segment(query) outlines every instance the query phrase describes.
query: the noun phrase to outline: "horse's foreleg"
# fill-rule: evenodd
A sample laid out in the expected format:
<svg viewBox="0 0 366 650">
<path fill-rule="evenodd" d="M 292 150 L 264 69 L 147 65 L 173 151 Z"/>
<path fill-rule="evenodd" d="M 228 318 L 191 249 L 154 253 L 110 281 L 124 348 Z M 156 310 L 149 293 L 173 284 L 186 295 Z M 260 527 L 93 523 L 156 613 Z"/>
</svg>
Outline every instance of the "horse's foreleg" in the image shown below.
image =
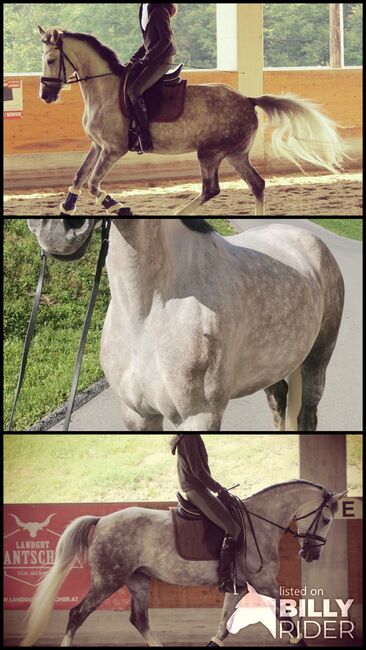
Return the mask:
<svg viewBox="0 0 366 650">
<path fill-rule="evenodd" d="M 101 151 L 101 147 L 97 144 L 93 143 L 82 165 L 76 174 L 73 180 L 73 184 L 69 189 L 66 199 L 60 206 L 60 216 L 65 215 L 75 215 L 76 211 L 76 203 L 81 193 L 81 188 L 95 165 Z"/>
<path fill-rule="evenodd" d="M 187 418 L 178 428 L 179 431 L 221 431 L 222 419 L 223 415 L 223 411 L 217 412 L 201 413 Z"/>
<path fill-rule="evenodd" d="M 108 194 L 100 189 L 100 183 L 113 166 L 121 157 L 127 153 L 127 150 L 108 150 L 104 149 L 101 153 L 88 181 L 90 193 L 96 198 L 97 205 L 102 206 L 106 209 L 108 214 L 116 214 L 120 216 L 129 216 L 133 214 L 128 207 L 127 209 L 123 204 L 116 201 Z"/>
<path fill-rule="evenodd" d="M 216 636 L 212 638 L 210 643 L 207 647 L 223 647 L 225 639 L 229 636 L 228 626 L 228 622 L 231 617 L 234 613 L 237 605 L 240 601 L 245 596 L 248 591 L 247 588 L 241 594 L 236 596 L 232 594 L 226 594 L 224 602 L 220 624 Z"/>
<path fill-rule="evenodd" d="M 163 431 L 163 416 L 158 414 L 154 415 L 146 416 L 141 415 L 134 410 L 129 407 L 126 403 L 122 402 L 122 416 L 124 423 L 129 431 Z"/>
<path fill-rule="evenodd" d="M 280 638 L 285 644 L 287 640 L 292 645 L 308 646 L 304 640 L 303 636 L 296 623 L 292 618 L 283 615 L 281 604 L 281 595 L 277 584 L 275 580 L 267 579 L 261 588 L 257 587 L 256 591 L 263 596 L 267 596 L 273 599 L 276 604 L 276 617 L 280 627 Z"/>
</svg>

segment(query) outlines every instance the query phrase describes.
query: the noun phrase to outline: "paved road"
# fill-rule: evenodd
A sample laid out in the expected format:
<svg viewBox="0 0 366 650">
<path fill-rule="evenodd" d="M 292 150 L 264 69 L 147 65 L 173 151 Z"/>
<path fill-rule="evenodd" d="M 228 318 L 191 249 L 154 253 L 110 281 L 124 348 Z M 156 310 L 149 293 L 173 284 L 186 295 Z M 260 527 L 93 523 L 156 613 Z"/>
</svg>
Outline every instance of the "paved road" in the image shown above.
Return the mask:
<svg viewBox="0 0 366 650">
<path fill-rule="evenodd" d="M 362 243 L 338 236 L 307 220 L 299 219 L 267 219 L 232 219 L 233 222 L 240 231 L 270 223 L 281 223 L 300 226 L 313 232 L 321 237 L 333 252 L 343 272 L 346 285 L 346 300 L 345 313 L 337 346 L 329 368 L 325 394 L 320 406 L 318 431 L 362 431 L 361 405 L 362 401 L 361 367 L 362 291 L 361 285 L 362 271 Z M 225 415 L 223 431 L 239 431 L 243 432 L 272 430 L 272 419 L 264 392 L 231 402 Z M 81 408 L 73 415 L 72 431 L 126 431 L 121 425 L 117 400 L 111 390 L 107 390 Z M 62 430 L 62 423 L 51 430 Z"/>
</svg>

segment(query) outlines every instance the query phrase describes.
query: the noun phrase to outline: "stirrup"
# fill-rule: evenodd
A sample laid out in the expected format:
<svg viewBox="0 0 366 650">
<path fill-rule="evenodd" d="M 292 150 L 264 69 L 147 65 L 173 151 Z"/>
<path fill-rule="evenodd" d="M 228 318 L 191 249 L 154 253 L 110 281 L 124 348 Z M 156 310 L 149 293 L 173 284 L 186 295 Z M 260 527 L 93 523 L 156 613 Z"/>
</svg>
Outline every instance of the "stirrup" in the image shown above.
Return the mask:
<svg viewBox="0 0 366 650">
<path fill-rule="evenodd" d="M 134 126 L 133 126 L 129 129 L 128 140 L 129 151 L 139 153 L 137 154 L 142 154 L 143 152 L 141 145 L 140 136 L 139 131 L 136 125 Z"/>
<path fill-rule="evenodd" d="M 226 581 L 225 581 L 220 585 L 218 587 L 219 592 L 222 593 L 230 593 L 236 596 L 240 595 L 245 590 L 245 586 L 241 587 L 242 586 L 238 586 L 236 577 L 235 576 L 232 580 L 230 579 Z M 239 587 L 239 592 L 238 590 Z"/>
<path fill-rule="evenodd" d="M 150 153 L 151 153 L 155 150 L 154 149 L 151 137 L 150 136 L 150 140 L 151 146 L 150 146 L 145 149 L 144 145 L 143 144 L 141 133 L 140 132 L 138 140 L 140 147 L 140 151 L 137 153 L 140 155 L 144 154 L 145 152 Z"/>
</svg>

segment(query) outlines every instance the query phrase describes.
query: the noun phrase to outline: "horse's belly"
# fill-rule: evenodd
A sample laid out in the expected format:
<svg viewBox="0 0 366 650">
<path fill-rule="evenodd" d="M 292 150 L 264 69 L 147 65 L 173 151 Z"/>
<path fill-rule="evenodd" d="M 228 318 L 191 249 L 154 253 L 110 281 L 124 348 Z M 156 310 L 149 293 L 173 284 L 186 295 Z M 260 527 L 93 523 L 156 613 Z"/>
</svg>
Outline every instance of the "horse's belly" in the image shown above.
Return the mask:
<svg viewBox="0 0 366 650">
<path fill-rule="evenodd" d="M 266 326 L 249 327 L 248 331 L 243 329 L 241 342 L 232 361 L 235 370 L 233 374 L 234 381 L 231 398 L 248 395 L 268 387 L 287 377 L 302 364 L 311 351 L 320 331 L 323 313 L 323 301 L 320 295 L 319 300 L 311 303 L 311 308 L 305 301 L 303 306 L 298 305 L 297 308 L 286 311 L 281 315 L 280 311 L 271 323 L 270 318 Z"/>
</svg>

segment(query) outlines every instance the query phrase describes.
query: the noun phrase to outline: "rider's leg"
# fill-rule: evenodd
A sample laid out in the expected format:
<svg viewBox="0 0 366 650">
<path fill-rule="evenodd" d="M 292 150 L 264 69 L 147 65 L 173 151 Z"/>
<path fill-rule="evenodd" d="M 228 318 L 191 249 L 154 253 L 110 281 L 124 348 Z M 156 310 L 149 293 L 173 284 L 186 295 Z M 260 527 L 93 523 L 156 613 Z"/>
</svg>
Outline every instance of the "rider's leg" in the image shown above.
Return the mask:
<svg viewBox="0 0 366 650">
<path fill-rule="evenodd" d="M 192 490 L 187 493 L 187 498 L 203 512 L 206 516 L 209 519 L 224 531 L 226 535 L 231 537 L 236 541 L 238 541 L 241 531 L 241 527 L 234 519 L 230 513 L 220 500 L 214 496 L 214 494 L 204 487 L 199 490 Z"/>
<path fill-rule="evenodd" d="M 139 75 L 131 84 L 128 89 L 127 93 L 133 107 L 134 114 L 139 126 L 141 139 L 142 151 L 153 151 L 153 144 L 149 127 L 149 119 L 147 110 L 143 95 L 144 93 L 163 77 L 166 72 L 170 69 L 172 63 L 166 63 L 162 64 L 154 64 L 143 67 Z"/>
<path fill-rule="evenodd" d="M 220 554 L 219 571 L 219 590 L 222 592 L 228 592 L 232 593 L 235 591 L 232 576 L 232 566 L 235 559 L 235 554 L 237 549 L 237 545 L 241 532 L 241 528 L 220 500 L 215 497 L 208 489 L 203 488 L 199 490 L 192 490 L 187 493 L 188 499 L 202 511 L 211 521 L 224 530 L 225 536 Z"/>
</svg>

